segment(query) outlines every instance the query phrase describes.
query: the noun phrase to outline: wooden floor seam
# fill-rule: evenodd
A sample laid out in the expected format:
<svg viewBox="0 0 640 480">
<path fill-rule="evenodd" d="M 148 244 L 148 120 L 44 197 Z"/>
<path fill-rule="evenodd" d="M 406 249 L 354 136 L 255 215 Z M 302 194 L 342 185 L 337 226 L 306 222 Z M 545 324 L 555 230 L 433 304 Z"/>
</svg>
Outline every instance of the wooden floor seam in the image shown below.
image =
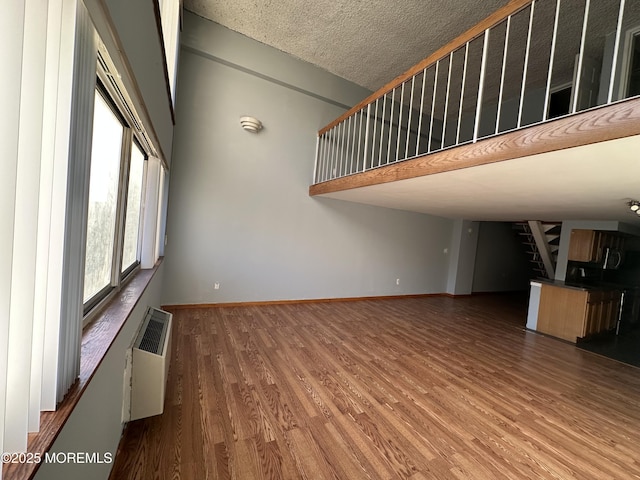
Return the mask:
<svg viewBox="0 0 640 480">
<path fill-rule="evenodd" d="M 128 424 L 116 457 L 111 479 L 478 479 L 640 479 L 640 370 L 525 330 L 526 301 L 514 296 L 489 295 L 469 298 L 432 297 L 428 298 L 193 309 L 175 311 L 171 363 L 164 414 Z"/>
</svg>

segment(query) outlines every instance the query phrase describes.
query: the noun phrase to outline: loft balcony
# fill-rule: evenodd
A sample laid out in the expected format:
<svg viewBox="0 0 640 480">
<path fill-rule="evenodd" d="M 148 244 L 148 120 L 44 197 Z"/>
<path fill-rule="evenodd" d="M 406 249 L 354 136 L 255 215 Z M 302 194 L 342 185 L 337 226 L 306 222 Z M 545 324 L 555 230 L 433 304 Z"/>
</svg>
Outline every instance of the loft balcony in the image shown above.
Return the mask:
<svg viewBox="0 0 640 480">
<path fill-rule="evenodd" d="M 310 194 L 444 215 L 484 220 L 611 218 L 614 205 L 626 214 L 622 204 L 636 194 L 640 163 L 636 161 L 640 135 L 640 2 L 627 0 L 515 0 L 367 98 L 319 131 L 314 174 Z M 492 189 L 485 202 L 479 200 Z"/>
</svg>

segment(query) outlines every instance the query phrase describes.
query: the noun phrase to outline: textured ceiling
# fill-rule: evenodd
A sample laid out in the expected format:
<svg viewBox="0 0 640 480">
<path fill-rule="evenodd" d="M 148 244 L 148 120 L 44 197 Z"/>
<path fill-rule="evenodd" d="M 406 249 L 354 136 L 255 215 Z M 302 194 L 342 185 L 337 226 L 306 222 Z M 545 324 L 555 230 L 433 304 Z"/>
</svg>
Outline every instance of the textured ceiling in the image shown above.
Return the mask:
<svg viewBox="0 0 640 480">
<path fill-rule="evenodd" d="M 189 10 L 233 30 L 299 58 L 372 90 L 376 90 L 507 3 L 507 0 L 317 0 L 313 1 L 293 0 L 185 0 L 184 5 Z"/>
</svg>

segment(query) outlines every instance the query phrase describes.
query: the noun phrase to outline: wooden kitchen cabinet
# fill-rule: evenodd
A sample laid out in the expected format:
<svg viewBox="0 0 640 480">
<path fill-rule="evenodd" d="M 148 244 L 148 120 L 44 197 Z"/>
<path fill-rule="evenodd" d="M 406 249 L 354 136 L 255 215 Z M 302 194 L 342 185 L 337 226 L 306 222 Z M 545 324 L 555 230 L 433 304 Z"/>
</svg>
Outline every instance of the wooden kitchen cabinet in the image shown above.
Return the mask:
<svg viewBox="0 0 640 480">
<path fill-rule="evenodd" d="M 624 244 L 624 237 L 616 232 L 603 231 L 580 229 L 572 229 L 571 234 L 568 256 L 568 260 L 582 262 L 599 262 L 603 261 L 603 251 L 606 246 L 617 250 L 623 250 Z"/>
<path fill-rule="evenodd" d="M 543 333 L 575 343 L 578 339 L 610 330 L 616 325 L 620 302 L 621 292 L 616 290 L 587 290 L 547 284 L 542 284 L 537 325 L 536 330 Z"/>
<path fill-rule="evenodd" d="M 597 255 L 598 245 L 597 232 L 594 230 L 572 229 L 569 248 L 568 259 L 572 261 L 587 262 L 594 262 Z"/>
</svg>

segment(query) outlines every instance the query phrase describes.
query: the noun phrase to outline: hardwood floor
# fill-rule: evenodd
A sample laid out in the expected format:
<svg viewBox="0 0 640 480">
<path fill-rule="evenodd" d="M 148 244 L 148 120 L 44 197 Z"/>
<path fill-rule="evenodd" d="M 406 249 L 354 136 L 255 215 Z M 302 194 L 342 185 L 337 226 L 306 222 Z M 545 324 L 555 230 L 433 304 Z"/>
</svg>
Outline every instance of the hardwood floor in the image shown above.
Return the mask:
<svg viewBox="0 0 640 480">
<path fill-rule="evenodd" d="M 525 304 L 505 302 L 503 297 L 483 296 L 459 299 L 439 298 L 176 310 L 174 317 L 173 350 L 164 415 L 129 423 L 110 478 L 129 479 L 351 479 L 619 479 L 640 478 L 640 370 L 550 338 L 524 331 Z"/>
</svg>

